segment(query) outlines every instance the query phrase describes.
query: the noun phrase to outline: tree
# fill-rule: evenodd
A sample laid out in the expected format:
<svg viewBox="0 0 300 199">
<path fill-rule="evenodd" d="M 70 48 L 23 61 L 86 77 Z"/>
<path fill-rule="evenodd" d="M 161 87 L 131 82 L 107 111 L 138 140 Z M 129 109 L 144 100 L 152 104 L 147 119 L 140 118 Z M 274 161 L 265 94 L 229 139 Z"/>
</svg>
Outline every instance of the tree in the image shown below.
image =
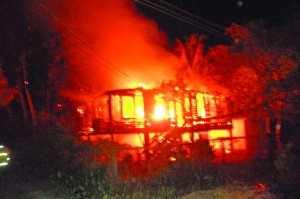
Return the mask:
<svg viewBox="0 0 300 199">
<path fill-rule="evenodd" d="M 64 86 L 64 77 L 65 65 L 61 48 L 60 36 L 47 17 L 47 15 L 37 1 L 20 1 L 16 2 L 7 2 L 0 9 L 6 19 L 1 21 L 0 41 L 1 43 L 0 54 L 3 61 L 3 68 L 10 84 L 16 88 L 17 95 L 16 100 L 23 110 L 23 120 L 27 123 L 31 117 L 31 123 L 35 124 L 38 122 L 49 122 L 50 118 L 54 119 L 51 114 L 55 111 L 54 108 L 58 98 L 58 90 Z M 21 109 L 14 106 L 12 111 L 17 112 Z M 14 115 L 22 115 L 17 113 Z"/>
<path fill-rule="evenodd" d="M 202 50 L 201 59 L 193 66 L 189 54 L 195 59 L 195 48 L 188 48 L 195 40 L 192 36 L 185 46 L 180 42 L 181 52 L 185 52 L 182 57 L 184 58 L 183 66 L 183 71 L 180 71 L 181 74 L 193 74 L 184 76 L 186 82 L 193 82 L 192 78 L 196 78 L 196 81 L 209 91 L 220 91 L 229 95 L 235 103 L 234 112 L 249 118 L 255 128 L 261 128 L 252 130 L 262 132 L 262 135 L 270 131 L 268 122 L 271 119 L 276 120 L 278 126 L 284 122 L 293 122 L 299 113 L 297 107 L 299 100 L 299 71 L 296 46 L 287 46 L 283 45 L 282 41 L 278 42 L 261 24 L 254 23 L 244 27 L 234 24 L 225 31 L 233 39 L 231 45 L 219 45 L 209 48 L 206 53 Z M 271 127 L 275 128 L 275 124 Z M 271 132 L 275 134 L 274 130 Z"/>
<path fill-rule="evenodd" d="M 192 35 L 185 40 L 185 43 L 178 39 L 176 41 L 176 45 L 174 49 L 175 53 L 180 57 L 181 65 L 178 71 L 177 75 L 177 79 L 185 85 L 187 85 L 192 88 L 197 89 L 206 90 L 208 84 L 211 88 L 213 83 L 211 82 L 209 77 L 211 73 L 211 68 L 208 67 L 204 58 L 205 54 L 204 36 Z"/>
<path fill-rule="evenodd" d="M 296 52 L 291 48 L 277 46 L 275 42 L 272 44 L 268 42 L 270 34 L 260 26 L 250 25 L 246 28 L 234 24 L 229 28 L 227 29 L 227 33 L 230 34 L 235 41 L 231 48 L 233 53 L 238 56 L 241 56 L 248 60 L 248 63 L 241 64 L 239 70 L 243 68 L 248 70 L 252 70 L 252 75 L 249 76 L 250 73 L 243 73 L 245 78 L 251 80 L 250 88 L 246 90 L 249 97 L 254 96 L 258 99 L 250 100 L 256 107 L 255 111 L 262 110 L 262 115 L 266 115 L 270 117 L 277 116 L 286 117 L 291 117 L 294 111 L 288 111 L 288 107 L 293 106 L 294 108 L 296 104 L 290 104 L 295 102 L 293 99 L 296 87 L 296 80 L 293 74 L 297 69 L 298 66 L 295 57 Z M 235 73 L 234 79 L 240 79 L 237 83 L 241 82 L 242 73 Z M 244 110 L 249 106 L 250 110 L 255 107 L 247 105 Z"/>
<path fill-rule="evenodd" d="M 7 107 L 10 102 L 15 98 L 16 90 L 15 88 L 9 87 L 7 78 L 4 76 L 4 72 L 2 68 L 0 66 L 0 106 L 5 107 Z"/>
</svg>

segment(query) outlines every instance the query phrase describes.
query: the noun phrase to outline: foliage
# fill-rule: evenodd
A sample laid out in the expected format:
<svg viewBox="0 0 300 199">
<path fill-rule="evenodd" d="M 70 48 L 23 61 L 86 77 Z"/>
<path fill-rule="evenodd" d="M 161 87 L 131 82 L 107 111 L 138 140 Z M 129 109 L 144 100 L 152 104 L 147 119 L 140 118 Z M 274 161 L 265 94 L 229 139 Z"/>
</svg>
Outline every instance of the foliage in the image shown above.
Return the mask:
<svg viewBox="0 0 300 199">
<path fill-rule="evenodd" d="M 36 112 L 43 111 L 49 115 L 58 97 L 58 89 L 64 86 L 65 78 L 64 79 L 65 63 L 62 54 L 61 37 L 49 21 L 49 19 L 45 12 L 41 10 L 41 6 L 39 2 L 35 1 L 23 1 L 13 2 L 9 1 L 1 6 L 1 12 L 6 19 L 1 22 L 0 43 L 1 48 L 0 51 L 1 63 L 6 75 L 9 83 L 16 88 L 14 92 L 18 94 L 14 103 L 19 103 L 18 105 L 9 107 L 10 109 L 10 114 L 19 117 L 23 117 L 24 122 L 28 122 L 27 118 L 32 120 L 35 125 L 36 121 Z M 12 94 L 6 88 L 5 95 L 1 93 L 3 90 L 1 87 L 0 96 L 0 105 L 5 102 L 4 107 L 11 99 Z M 23 114 L 19 114 L 18 106 L 22 107 Z"/>
<path fill-rule="evenodd" d="M 25 173 L 41 178 L 47 178 L 52 174 L 61 171 L 68 173 L 71 173 L 75 170 L 88 170 L 93 163 L 93 155 L 98 153 L 97 148 L 85 142 L 80 141 L 76 134 L 71 131 L 58 126 L 54 126 L 46 128 L 38 127 L 34 128 L 28 127 L 24 133 L 24 137 L 16 143 L 18 150 L 16 156 L 17 163 Z"/>
<path fill-rule="evenodd" d="M 244 110 L 254 110 L 260 115 L 276 116 L 287 117 L 291 114 L 295 113 L 294 111 L 288 110 L 290 106 L 295 107 L 295 102 L 293 99 L 293 94 L 296 88 L 296 80 L 293 76 L 293 74 L 297 69 L 298 66 L 295 57 L 296 53 L 293 49 L 277 45 L 276 42 L 272 43 L 268 43 L 268 41 L 273 36 L 269 34 L 268 31 L 258 25 L 250 25 L 247 27 L 243 27 L 233 24 L 227 31 L 235 40 L 234 44 L 231 48 L 233 53 L 244 57 L 249 60 L 249 64 L 241 64 L 241 67 L 245 67 L 249 70 L 253 70 L 253 74 L 251 79 L 247 78 L 249 77 L 248 73 L 241 74 L 241 72 L 232 78 L 237 78 L 242 77 L 251 80 L 252 85 L 252 89 L 247 89 L 248 97 L 253 98 L 250 102 L 257 107 L 254 109 L 249 103 L 245 103 Z M 281 102 L 284 106 L 279 106 L 277 102 Z"/>
<path fill-rule="evenodd" d="M 106 172 L 105 167 L 101 167 L 100 165 L 97 165 L 84 172 L 77 170 L 67 175 L 65 172 L 58 172 L 51 176 L 52 184 L 52 189 L 48 190 L 50 195 L 57 197 L 61 195 L 68 198 L 104 198 L 107 194 L 112 195 L 109 185 L 105 177 Z"/>
<path fill-rule="evenodd" d="M 16 91 L 16 89 L 14 88 L 9 87 L 7 78 L 5 77 L 3 73 L 5 72 L 3 70 L 0 66 L 0 106 L 6 106 L 14 99 Z"/>
<path fill-rule="evenodd" d="M 197 190 L 201 190 L 214 187 L 229 182 L 230 178 L 222 173 L 217 166 L 207 162 L 199 161 L 189 161 L 185 160 L 183 161 L 179 161 L 171 164 L 166 168 L 161 169 L 159 174 L 148 178 L 144 183 L 145 186 L 150 193 L 160 193 L 156 191 L 163 188 L 170 191 L 172 190 L 176 190 L 175 195 L 179 196 Z"/>
<path fill-rule="evenodd" d="M 35 141 L 26 144 L 33 145 L 23 149 L 23 153 L 31 156 L 26 160 L 22 163 L 29 174 L 35 176 L 44 177 L 41 179 L 49 179 L 49 174 L 52 174 L 49 181 L 43 185 L 43 190 L 50 196 L 56 198 L 177 198 L 193 191 L 210 189 L 230 183 L 234 179 L 252 180 L 261 175 L 264 170 L 270 171 L 264 162 L 253 162 L 237 164 L 223 165 L 214 164 L 207 161 L 197 160 L 182 160 L 171 163 L 166 167 L 162 168 L 160 172 L 147 178 L 127 178 L 125 181 L 118 178 L 112 182 L 110 166 L 111 165 L 93 161 L 95 157 L 99 157 L 102 152 L 109 160 L 113 159 L 112 155 L 116 153 L 120 146 L 112 143 L 99 142 L 105 144 L 99 148 L 90 144 L 78 142 L 75 136 L 66 130 L 58 127 L 47 129 L 40 129 L 33 132 L 35 138 L 31 137 Z M 47 170 L 46 174 L 44 170 Z"/>
<path fill-rule="evenodd" d="M 209 48 L 206 53 L 203 49 L 203 39 L 195 39 L 195 35 L 192 35 L 185 44 L 178 42 L 178 44 L 183 62 L 183 67 L 180 69 L 179 74 L 189 74 L 186 76 L 182 76 L 189 86 L 200 88 L 211 91 L 216 90 L 230 94 L 235 102 L 235 106 L 236 112 L 242 112 L 246 114 L 250 114 L 264 116 L 273 116 L 281 114 L 286 118 L 294 114 L 296 105 L 295 96 L 297 92 L 297 78 L 294 74 L 297 69 L 297 53 L 292 47 L 280 46 L 275 42 L 269 42 L 272 35 L 262 27 L 258 25 L 251 25 L 243 27 L 233 23 L 226 31 L 228 35 L 232 37 L 233 41 L 230 45 L 219 45 Z M 282 110 L 278 105 L 279 101 L 283 103 Z M 194 59 L 198 61 L 190 61 Z"/>
<path fill-rule="evenodd" d="M 284 148 L 283 152 L 278 155 L 276 160 L 274 163 L 277 170 L 279 171 L 280 175 L 284 175 L 283 176 L 295 167 L 296 154 L 294 152 L 294 147 L 295 149 L 294 143 L 290 142 L 292 143 L 288 143 L 286 147 Z"/>
<path fill-rule="evenodd" d="M 300 171 L 298 167 L 299 163 L 298 147 L 294 141 L 289 143 L 288 143 L 283 150 L 282 153 L 279 154 L 274 162 L 275 167 L 277 171 L 276 179 L 277 179 L 280 188 L 285 192 L 287 192 L 287 194 L 291 194 L 295 195 L 299 194 L 299 192 L 298 187 L 300 178 L 299 177 Z"/>
<path fill-rule="evenodd" d="M 171 164 L 157 175 L 147 178 L 131 178 L 124 181 L 119 180 L 112 183 L 109 178 L 109 174 L 107 168 L 100 165 L 91 168 L 88 172 L 84 173 L 77 172 L 67 175 L 60 172 L 52 176 L 52 182 L 51 189 L 48 189 L 48 193 L 53 196 L 71 198 L 177 198 L 180 196 L 195 190 L 202 190 L 215 187 L 229 182 L 230 178 L 222 173 L 218 166 L 210 164 L 206 162 L 198 162 L 197 165 L 190 162 L 179 162 L 181 163 Z"/>
</svg>

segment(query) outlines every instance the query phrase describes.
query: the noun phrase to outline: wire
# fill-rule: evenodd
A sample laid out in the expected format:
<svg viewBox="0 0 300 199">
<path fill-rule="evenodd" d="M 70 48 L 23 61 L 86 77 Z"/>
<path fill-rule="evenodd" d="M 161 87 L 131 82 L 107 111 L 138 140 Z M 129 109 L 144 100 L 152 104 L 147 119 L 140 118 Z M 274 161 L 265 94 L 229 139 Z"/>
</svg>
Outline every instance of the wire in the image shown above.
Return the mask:
<svg viewBox="0 0 300 199">
<path fill-rule="evenodd" d="M 229 38 L 225 36 L 223 32 L 219 32 L 219 30 L 215 30 L 208 26 L 204 24 L 194 20 L 177 12 L 171 10 L 161 5 L 159 5 L 150 1 L 144 0 L 145 1 L 137 0 L 133 0 L 136 2 L 142 4 L 158 11 L 165 14 L 175 18 L 179 20 L 189 24 L 197 28 L 201 29 L 218 37 L 222 38 L 226 40 L 230 40 Z M 217 28 L 221 29 L 223 28 L 219 27 Z M 189 14 L 193 15 L 190 13 L 189 13 Z"/>
<path fill-rule="evenodd" d="M 121 70 L 100 54 L 90 46 L 83 40 L 77 35 L 65 24 L 53 13 L 52 13 L 50 9 L 38 0 L 37 0 L 38 4 L 54 19 L 61 25 L 70 33 L 79 41 L 88 49 L 92 52 L 99 58 L 105 62 L 106 63 L 100 63 L 104 66 L 107 66 L 112 69 L 119 73 L 119 74 L 123 75 L 123 78 L 129 82 L 139 83 L 140 82 L 136 80 L 126 73 Z"/>
<path fill-rule="evenodd" d="M 228 38 L 224 36 L 223 32 L 221 33 L 211 28 L 204 24 L 202 24 L 198 22 L 180 14 L 165 7 L 154 3 L 150 1 L 144 0 L 144 2 L 140 0 L 134 0 L 137 2 L 154 9 L 158 11 L 173 17 L 179 20 L 187 23 L 203 30 L 205 30 L 205 31 L 215 35 L 224 39 L 228 39 Z"/>
<path fill-rule="evenodd" d="M 174 5 L 169 3 L 162 0 L 158 0 L 161 2 L 173 8 L 186 14 L 197 19 L 201 21 L 209 24 L 215 27 L 216 28 L 221 29 L 219 30 L 224 31 L 225 28 L 218 25 L 212 22 L 198 16 L 192 13 L 182 9 Z"/>
</svg>

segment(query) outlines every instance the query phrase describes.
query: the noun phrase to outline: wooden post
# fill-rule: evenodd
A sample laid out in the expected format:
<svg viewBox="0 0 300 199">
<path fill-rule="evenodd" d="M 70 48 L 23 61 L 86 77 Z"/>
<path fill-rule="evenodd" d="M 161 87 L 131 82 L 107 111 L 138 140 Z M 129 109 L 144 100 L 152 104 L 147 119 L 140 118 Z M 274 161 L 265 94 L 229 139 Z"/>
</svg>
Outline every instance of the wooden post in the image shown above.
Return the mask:
<svg viewBox="0 0 300 199">
<path fill-rule="evenodd" d="M 25 61 L 25 57 L 24 53 L 22 53 L 21 58 L 21 62 L 23 73 L 23 79 L 24 87 L 26 95 L 29 108 L 31 114 L 32 120 L 33 125 L 36 126 L 37 124 L 37 119 L 31 96 L 28 86 L 28 77 Z"/>
<path fill-rule="evenodd" d="M 150 132 L 146 131 L 144 133 L 144 140 L 145 154 L 146 161 L 149 161 L 150 159 L 150 155 L 149 148 L 150 146 L 149 133 Z"/>
</svg>

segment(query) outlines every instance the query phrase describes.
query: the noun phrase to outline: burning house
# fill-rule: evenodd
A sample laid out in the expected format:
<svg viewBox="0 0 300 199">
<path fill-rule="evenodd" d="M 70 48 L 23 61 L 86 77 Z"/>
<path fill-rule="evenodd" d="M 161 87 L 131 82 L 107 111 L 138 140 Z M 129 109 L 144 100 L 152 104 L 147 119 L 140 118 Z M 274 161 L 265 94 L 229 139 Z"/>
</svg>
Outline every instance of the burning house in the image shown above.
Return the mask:
<svg viewBox="0 0 300 199">
<path fill-rule="evenodd" d="M 154 21 L 138 13 L 132 1 L 92 1 L 87 4 L 80 1 L 72 1 L 66 0 L 61 2 L 52 3 L 48 6 L 56 11 L 56 16 L 61 20 L 55 21 L 61 29 L 63 35 L 64 55 L 68 61 L 68 69 L 67 80 L 70 85 L 83 85 L 83 81 L 93 86 L 94 90 L 110 90 L 91 100 L 86 100 L 84 105 L 78 106 L 77 110 L 80 126 L 80 131 L 83 138 L 94 140 L 98 138 L 108 139 L 121 144 L 126 144 L 142 153 L 146 156 L 150 154 L 152 149 L 170 142 L 175 141 L 189 150 L 191 144 L 196 143 L 200 140 L 205 140 L 213 150 L 231 151 L 235 149 L 247 149 L 245 138 L 245 118 L 233 118 L 232 104 L 226 96 L 195 90 L 191 90 L 179 88 L 157 89 L 136 88 L 138 81 L 153 87 L 157 81 L 168 79 L 174 80 L 179 69 L 188 64 L 181 57 L 171 52 L 167 36 Z M 74 93 L 71 97 L 64 93 L 68 97 L 78 101 L 79 97 Z M 67 24 L 67 30 L 63 24 Z"/>
<path fill-rule="evenodd" d="M 80 116 L 81 130 L 80 132 L 83 137 L 93 140 L 100 138 L 105 139 L 110 139 L 115 142 L 127 145 L 131 147 L 145 152 L 146 158 L 153 149 L 165 142 L 169 142 L 176 141 L 180 146 L 184 146 L 189 151 L 185 156 L 190 157 L 192 153 L 191 147 L 194 143 L 198 143 L 204 141 L 208 143 L 214 151 L 219 150 L 226 152 L 233 150 L 246 149 L 246 142 L 243 138 L 245 134 L 244 120 L 233 118 L 233 104 L 225 95 L 217 95 L 196 90 L 180 89 L 177 87 L 170 89 L 147 89 L 141 87 L 133 89 L 124 89 L 108 91 L 92 104 L 79 107 L 77 110 Z"/>
</svg>

